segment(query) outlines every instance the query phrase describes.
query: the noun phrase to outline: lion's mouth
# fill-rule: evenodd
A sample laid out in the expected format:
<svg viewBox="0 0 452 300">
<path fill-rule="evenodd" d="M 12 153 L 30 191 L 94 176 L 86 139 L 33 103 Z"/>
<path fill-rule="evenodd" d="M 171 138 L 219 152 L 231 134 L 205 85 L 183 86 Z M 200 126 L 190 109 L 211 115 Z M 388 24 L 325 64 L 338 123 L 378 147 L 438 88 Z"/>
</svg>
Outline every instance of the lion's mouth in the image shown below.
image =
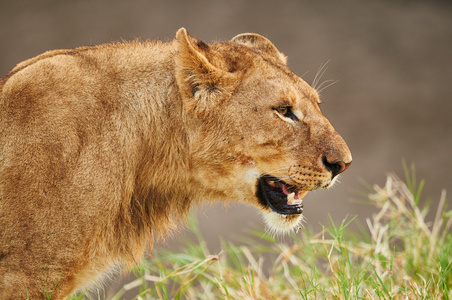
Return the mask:
<svg viewBox="0 0 452 300">
<path fill-rule="evenodd" d="M 303 211 L 302 199 L 309 191 L 303 191 L 296 187 L 286 184 L 282 181 L 272 176 L 264 175 L 258 180 L 257 189 L 257 196 L 262 205 L 269 207 L 274 211 L 280 214 L 288 215 L 297 214 L 301 214 Z"/>
</svg>

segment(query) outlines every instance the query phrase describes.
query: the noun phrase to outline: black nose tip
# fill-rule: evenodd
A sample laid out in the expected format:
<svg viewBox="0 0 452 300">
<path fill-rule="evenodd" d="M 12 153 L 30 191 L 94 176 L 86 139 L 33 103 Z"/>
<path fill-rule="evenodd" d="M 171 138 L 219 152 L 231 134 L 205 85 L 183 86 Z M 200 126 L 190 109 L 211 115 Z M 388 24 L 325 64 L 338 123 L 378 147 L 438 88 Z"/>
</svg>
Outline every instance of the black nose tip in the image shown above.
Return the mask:
<svg viewBox="0 0 452 300">
<path fill-rule="evenodd" d="M 352 162 L 347 163 L 340 161 L 328 162 L 327 158 L 325 158 L 324 157 L 323 162 L 327 170 L 331 171 L 334 177 L 338 175 L 348 169 L 351 163 Z"/>
</svg>

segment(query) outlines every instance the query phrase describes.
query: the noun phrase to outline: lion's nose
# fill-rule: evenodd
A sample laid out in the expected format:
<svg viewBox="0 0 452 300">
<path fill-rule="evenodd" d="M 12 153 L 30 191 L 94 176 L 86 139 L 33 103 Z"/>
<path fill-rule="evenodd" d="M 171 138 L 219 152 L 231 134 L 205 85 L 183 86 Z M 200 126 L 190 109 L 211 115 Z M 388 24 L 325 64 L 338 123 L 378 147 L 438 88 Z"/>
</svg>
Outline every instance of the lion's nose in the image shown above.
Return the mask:
<svg viewBox="0 0 452 300">
<path fill-rule="evenodd" d="M 329 162 L 327 158 L 325 156 L 323 159 L 323 162 L 327 170 L 331 171 L 333 175 L 333 178 L 343 172 L 348 169 L 351 164 L 351 161 L 347 163 L 343 161 L 337 161 Z"/>
</svg>

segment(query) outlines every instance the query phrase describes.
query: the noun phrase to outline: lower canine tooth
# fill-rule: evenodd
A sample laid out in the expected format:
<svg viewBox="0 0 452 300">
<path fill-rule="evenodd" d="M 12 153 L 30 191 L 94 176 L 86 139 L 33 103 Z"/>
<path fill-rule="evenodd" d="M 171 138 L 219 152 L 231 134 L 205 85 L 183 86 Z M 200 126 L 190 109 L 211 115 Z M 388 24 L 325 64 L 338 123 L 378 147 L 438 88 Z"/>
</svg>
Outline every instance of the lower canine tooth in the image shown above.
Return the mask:
<svg viewBox="0 0 452 300">
<path fill-rule="evenodd" d="M 288 204 L 291 204 L 293 202 L 295 195 L 295 193 L 293 192 L 287 195 L 287 200 Z"/>
</svg>

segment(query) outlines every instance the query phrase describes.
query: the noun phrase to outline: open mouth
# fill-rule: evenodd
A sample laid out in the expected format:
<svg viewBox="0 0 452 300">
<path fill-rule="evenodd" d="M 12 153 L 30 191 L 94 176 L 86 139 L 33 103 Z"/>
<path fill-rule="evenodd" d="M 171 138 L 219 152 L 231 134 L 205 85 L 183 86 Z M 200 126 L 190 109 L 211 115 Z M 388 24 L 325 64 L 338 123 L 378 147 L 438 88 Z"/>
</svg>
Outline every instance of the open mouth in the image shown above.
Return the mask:
<svg viewBox="0 0 452 300">
<path fill-rule="evenodd" d="M 289 185 L 274 177 L 265 175 L 258 180 L 257 189 L 257 196 L 262 205 L 269 207 L 274 211 L 280 214 L 288 215 L 297 214 L 301 214 L 303 211 L 302 199 L 309 191 L 304 191 L 294 186 Z"/>
</svg>

